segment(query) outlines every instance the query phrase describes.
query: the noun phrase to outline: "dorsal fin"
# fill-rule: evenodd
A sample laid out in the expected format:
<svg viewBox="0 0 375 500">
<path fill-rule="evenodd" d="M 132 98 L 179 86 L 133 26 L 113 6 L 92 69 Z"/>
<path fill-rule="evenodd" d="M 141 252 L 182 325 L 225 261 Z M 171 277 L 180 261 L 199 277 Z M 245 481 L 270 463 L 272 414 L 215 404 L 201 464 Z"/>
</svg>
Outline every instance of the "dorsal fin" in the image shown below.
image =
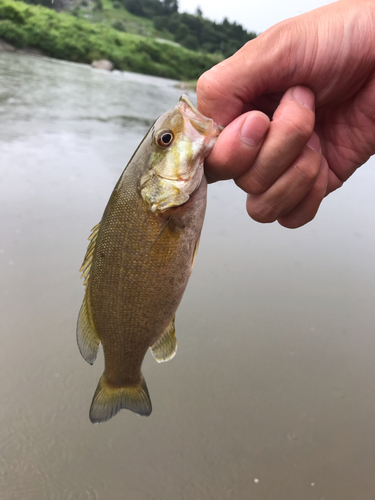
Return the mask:
<svg viewBox="0 0 375 500">
<path fill-rule="evenodd" d="M 81 266 L 80 270 L 82 273 L 82 278 L 85 277 L 84 285 L 86 285 L 89 278 L 90 272 L 93 256 L 95 250 L 97 239 L 98 234 L 100 229 L 100 223 L 98 223 L 91 231 L 89 238 L 88 238 L 90 242 L 87 249 L 82 266 Z"/>
</svg>

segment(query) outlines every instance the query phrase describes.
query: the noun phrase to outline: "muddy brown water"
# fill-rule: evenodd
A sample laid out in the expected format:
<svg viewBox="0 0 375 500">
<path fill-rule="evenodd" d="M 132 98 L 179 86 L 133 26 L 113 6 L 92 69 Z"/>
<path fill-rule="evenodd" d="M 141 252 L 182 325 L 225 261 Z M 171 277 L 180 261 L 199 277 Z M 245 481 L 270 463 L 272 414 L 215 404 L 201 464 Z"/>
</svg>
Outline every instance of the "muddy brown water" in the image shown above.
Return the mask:
<svg viewBox="0 0 375 500">
<path fill-rule="evenodd" d="M 209 186 L 208 209 L 196 265 L 176 319 L 179 352 L 171 362 L 159 365 L 147 354 L 143 369 L 153 403 L 153 414 L 145 419 L 125 410 L 105 424 L 93 426 L 88 419 L 89 404 L 104 366 L 102 354 L 91 368 L 80 356 L 75 342 L 75 325 L 84 290 L 79 273 L 90 229 L 100 220 L 105 204 L 123 168 L 155 117 L 175 104 L 180 93 L 171 81 L 128 73 L 104 73 L 85 66 L 16 54 L 0 54 L 0 309 L 0 497 L 4 500 L 371 500 L 375 499 L 375 163 L 371 159 L 345 186 L 326 200 L 314 222 L 293 232 L 276 225 L 260 225 L 250 220 L 245 213 L 245 196 L 231 181 Z"/>
</svg>

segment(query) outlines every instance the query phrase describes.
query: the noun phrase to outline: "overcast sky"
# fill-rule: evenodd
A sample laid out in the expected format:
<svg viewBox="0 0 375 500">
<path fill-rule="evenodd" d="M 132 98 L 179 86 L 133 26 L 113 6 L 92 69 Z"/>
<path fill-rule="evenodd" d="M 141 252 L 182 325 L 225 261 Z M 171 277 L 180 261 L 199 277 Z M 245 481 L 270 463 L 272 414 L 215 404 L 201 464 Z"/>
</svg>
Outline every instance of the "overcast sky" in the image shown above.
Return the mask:
<svg viewBox="0 0 375 500">
<path fill-rule="evenodd" d="M 203 16 L 214 21 L 222 21 L 225 16 L 232 22 L 236 21 L 249 31 L 254 31 L 257 33 L 264 31 L 269 27 L 278 22 L 314 9 L 333 2 L 329 0 L 231 0 L 227 1 L 215 0 L 179 0 L 179 12 L 186 12 L 195 13 L 197 6 L 199 6 L 203 12 Z"/>
</svg>

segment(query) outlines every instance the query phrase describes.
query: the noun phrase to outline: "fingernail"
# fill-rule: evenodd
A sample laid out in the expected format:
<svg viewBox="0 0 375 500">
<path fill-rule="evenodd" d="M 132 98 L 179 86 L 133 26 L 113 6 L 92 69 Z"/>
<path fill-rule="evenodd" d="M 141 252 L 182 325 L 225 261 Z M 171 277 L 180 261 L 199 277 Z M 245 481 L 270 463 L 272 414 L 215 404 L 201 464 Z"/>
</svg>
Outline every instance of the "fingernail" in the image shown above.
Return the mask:
<svg viewBox="0 0 375 500">
<path fill-rule="evenodd" d="M 259 112 L 250 112 L 241 127 L 240 133 L 240 137 L 243 143 L 251 147 L 255 147 L 259 145 L 263 139 L 268 129 L 269 125 L 269 121 L 267 117 Z"/>
<path fill-rule="evenodd" d="M 298 86 L 293 89 L 292 94 L 293 98 L 299 103 L 307 107 L 311 110 L 314 110 L 315 100 L 315 98 L 313 92 L 309 89 L 305 87 L 299 86 Z"/>
<path fill-rule="evenodd" d="M 320 143 L 319 136 L 315 133 L 313 133 L 306 145 L 311 149 L 316 152 L 320 152 Z"/>
</svg>

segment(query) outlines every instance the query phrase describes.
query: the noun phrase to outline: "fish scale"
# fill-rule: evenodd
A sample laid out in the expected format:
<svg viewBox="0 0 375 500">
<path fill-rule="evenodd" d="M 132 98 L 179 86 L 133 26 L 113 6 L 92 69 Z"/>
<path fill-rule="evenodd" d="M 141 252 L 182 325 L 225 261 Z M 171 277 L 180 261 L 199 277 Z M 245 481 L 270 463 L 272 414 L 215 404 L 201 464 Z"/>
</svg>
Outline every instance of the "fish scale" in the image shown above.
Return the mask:
<svg viewBox="0 0 375 500">
<path fill-rule="evenodd" d="M 220 131 L 219 127 L 210 119 L 199 113 L 186 96 L 182 96 L 177 106 L 157 119 L 127 165 L 112 193 L 100 223 L 93 229 L 89 245 L 82 268 L 86 286 L 85 295 L 78 319 L 77 340 L 82 355 L 91 364 L 95 361 L 100 342 L 104 350 L 105 367 L 90 408 L 90 420 L 95 423 L 107 421 L 124 407 L 142 415 L 150 415 L 152 407 L 147 387 L 141 371 L 143 359 L 149 347 L 158 362 L 167 361 L 175 355 L 177 347 L 174 318 L 192 270 L 205 214 L 207 185 L 203 172 L 203 161 L 211 150 Z"/>
</svg>

